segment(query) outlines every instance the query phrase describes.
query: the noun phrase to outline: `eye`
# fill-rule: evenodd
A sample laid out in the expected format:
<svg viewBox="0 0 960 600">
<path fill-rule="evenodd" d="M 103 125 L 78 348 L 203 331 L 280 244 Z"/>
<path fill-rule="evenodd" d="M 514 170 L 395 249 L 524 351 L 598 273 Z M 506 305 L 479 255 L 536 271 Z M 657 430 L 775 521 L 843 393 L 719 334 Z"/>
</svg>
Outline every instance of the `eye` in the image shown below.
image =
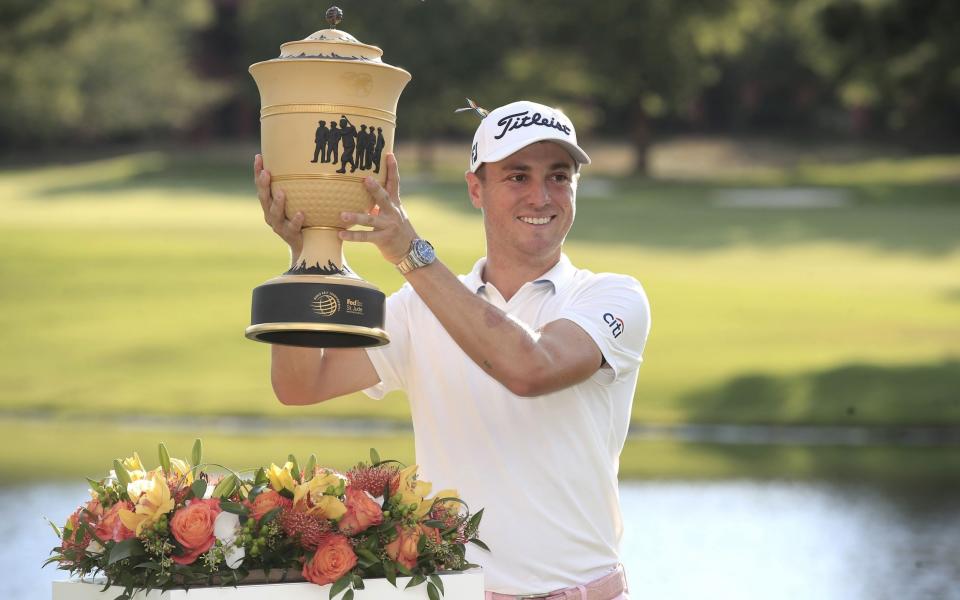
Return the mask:
<svg viewBox="0 0 960 600">
<path fill-rule="evenodd" d="M 571 178 L 569 174 L 565 172 L 558 172 L 553 175 L 552 178 L 555 182 L 560 183 L 565 183 L 570 182 Z"/>
<path fill-rule="evenodd" d="M 527 180 L 527 175 L 523 173 L 516 173 L 508 176 L 506 180 L 513 182 L 521 183 Z"/>
</svg>

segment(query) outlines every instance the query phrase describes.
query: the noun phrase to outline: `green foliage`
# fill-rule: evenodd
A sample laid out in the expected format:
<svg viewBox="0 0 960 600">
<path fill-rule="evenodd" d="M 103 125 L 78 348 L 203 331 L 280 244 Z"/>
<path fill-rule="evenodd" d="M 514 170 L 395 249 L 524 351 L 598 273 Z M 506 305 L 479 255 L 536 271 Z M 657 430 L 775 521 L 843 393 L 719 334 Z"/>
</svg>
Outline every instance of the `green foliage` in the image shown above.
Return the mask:
<svg viewBox="0 0 960 600">
<path fill-rule="evenodd" d="M 222 97 L 223 89 L 218 85 L 201 79 L 191 71 L 190 37 L 212 17 L 208 0 L 177 0 L 173 2 L 114 0 L 93 2 L 69 0 L 42 0 L 6 6 L 0 24 L 0 85 L 5 91 L 5 106 L 0 115 L 0 137 L 22 145 L 53 141 L 81 141 L 159 129 L 185 127 L 216 99 Z"/>
</svg>

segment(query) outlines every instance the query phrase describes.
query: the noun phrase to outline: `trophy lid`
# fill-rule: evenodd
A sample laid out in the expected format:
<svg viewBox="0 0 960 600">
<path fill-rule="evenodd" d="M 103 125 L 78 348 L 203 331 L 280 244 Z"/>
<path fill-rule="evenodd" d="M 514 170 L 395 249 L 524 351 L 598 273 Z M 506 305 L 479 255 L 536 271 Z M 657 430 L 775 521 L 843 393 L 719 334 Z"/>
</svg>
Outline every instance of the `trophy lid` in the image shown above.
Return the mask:
<svg viewBox="0 0 960 600">
<path fill-rule="evenodd" d="M 302 40 L 287 42 L 281 45 L 279 60 L 290 59 L 353 60 L 376 62 L 381 62 L 382 50 L 378 47 L 362 43 L 350 34 L 335 27 L 343 20 L 343 11 L 338 7 L 334 6 L 326 11 L 327 22 L 333 27 L 317 31 Z"/>
</svg>

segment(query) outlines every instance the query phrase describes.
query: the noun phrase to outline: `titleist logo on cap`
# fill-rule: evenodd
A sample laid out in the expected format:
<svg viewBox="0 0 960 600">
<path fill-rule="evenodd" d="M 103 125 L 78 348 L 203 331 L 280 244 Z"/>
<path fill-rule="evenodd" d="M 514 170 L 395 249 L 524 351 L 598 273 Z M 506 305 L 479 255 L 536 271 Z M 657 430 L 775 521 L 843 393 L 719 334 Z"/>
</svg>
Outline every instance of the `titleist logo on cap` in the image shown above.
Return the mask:
<svg viewBox="0 0 960 600">
<path fill-rule="evenodd" d="M 570 134 L 571 128 L 552 117 L 548 119 L 544 118 L 538 111 L 529 117 L 529 110 L 504 116 L 496 123 L 503 128 L 499 135 L 494 136 L 494 139 L 500 139 L 509 131 L 531 126 L 537 126 L 550 127 L 558 130 L 562 132 L 566 135 Z"/>
</svg>

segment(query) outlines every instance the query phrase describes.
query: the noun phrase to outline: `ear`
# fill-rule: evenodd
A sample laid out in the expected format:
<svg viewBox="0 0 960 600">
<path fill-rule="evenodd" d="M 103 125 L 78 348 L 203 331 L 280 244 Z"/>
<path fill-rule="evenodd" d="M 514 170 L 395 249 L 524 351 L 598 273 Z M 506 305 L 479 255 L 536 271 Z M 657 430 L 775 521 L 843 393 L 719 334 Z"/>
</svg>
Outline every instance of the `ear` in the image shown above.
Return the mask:
<svg viewBox="0 0 960 600">
<path fill-rule="evenodd" d="M 482 187 L 483 183 L 479 176 L 472 172 L 468 171 L 465 174 L 468 193 L 471 200 L 471 204 L 478 209 L 483 209 L 482 200 Z"/>
</svg>

